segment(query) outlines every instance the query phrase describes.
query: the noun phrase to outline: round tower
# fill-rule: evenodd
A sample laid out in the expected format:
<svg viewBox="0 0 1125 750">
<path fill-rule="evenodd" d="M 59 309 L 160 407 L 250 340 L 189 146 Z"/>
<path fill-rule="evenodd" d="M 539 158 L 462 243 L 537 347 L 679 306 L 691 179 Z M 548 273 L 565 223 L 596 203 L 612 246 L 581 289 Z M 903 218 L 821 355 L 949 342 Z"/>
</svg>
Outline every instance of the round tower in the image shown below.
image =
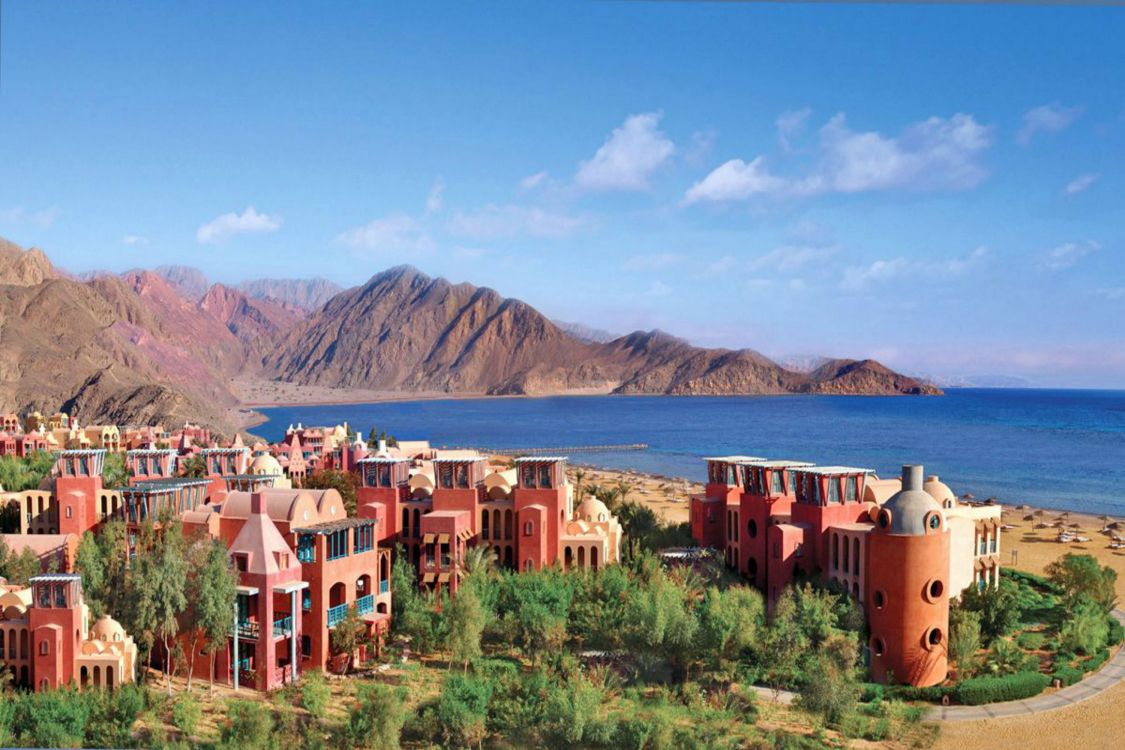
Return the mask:
<svg viewBox="0 0 1125 750">
<path fill-rule="evenodd" d="M 867 610 L 870 631 L 871 669 L 875 681 L 927 686 L 938 684 L 946 678 L 948 665 L 947 652 L 949 609 L 948 585 L 950 538 L 941 506 L 923 487 L 923 471 L 920 465 L 903 465 L 901 490 L 875 511 L 875 527 L 870 537 Z"/>
</svg>

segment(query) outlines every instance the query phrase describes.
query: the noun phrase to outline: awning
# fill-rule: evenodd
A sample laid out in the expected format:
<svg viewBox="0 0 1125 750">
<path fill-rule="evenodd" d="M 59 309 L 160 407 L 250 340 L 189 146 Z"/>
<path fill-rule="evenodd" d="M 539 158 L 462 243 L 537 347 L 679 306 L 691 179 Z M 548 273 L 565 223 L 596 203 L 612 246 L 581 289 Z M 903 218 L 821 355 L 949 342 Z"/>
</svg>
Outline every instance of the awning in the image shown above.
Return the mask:
<svg viewBox="0 0 1125 750">
<path fill-rule="evenodd" d="M 430 544 L 434 543 L 435 535 L 431 533 L 429 534 L 425 534 L 423 538 L 423 544 Z"/>
<path fill-rule="evenodd" d="M 462 529 L 457 535 L 460 540 L 465 541 L 469 539 L 473 536 L 473 532 L 468 529 Z"/>
<path fill-rule="evenodd" d="M 449 534 L 442 533 L 438 535 L 437 540 L 439 544 L 448 544 L 450 540 Z"/>
<path fill-rule="evenodd" d="M 433 583 L 435 579 L 435 573 L 426 573 L 423 577 L 423 583 L 428 584 Z"/>
<path fill-rule="evenodd" d="M 450 577 L 450 573 L 440 573 L 437 578 L 438 583 L 448 583 Z"/>
<path fill-rule="evenodd" d="M 979 558 L 974 561 L 974 568 L 978 571 L 984 570 L 985 566 L 984 561 Z"/>
</svg>

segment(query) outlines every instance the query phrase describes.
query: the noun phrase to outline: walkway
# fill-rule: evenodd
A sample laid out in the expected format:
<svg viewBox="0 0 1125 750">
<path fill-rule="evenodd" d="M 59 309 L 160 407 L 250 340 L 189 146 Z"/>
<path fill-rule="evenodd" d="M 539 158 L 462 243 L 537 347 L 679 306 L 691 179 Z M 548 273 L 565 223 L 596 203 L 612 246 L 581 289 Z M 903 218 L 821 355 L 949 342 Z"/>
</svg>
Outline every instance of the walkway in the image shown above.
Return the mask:
<svg viewBox="0 0 1125 750">
<path fill-rule="evenodd" d="M 1075 684 L 1055 692 L 1017 701 L 1001 702 L 975 706 L 931 706 L 922 717 L 926 721 L 974 721 L 1042 713 L 1069 706 L 1096 696 L 1125 678 L 1125 647 L 1122 647 L 1099 671 Z M 777 692 L 765 686 L 752 686 L 759 698 L 772 701 L 776 698 L 778 702 L 787 705 L 792 703 L 797 694 L 785 690 Z M 1117 608 L 1111 615 L 1125 626 L 1125 612 Z"/>
</svg>

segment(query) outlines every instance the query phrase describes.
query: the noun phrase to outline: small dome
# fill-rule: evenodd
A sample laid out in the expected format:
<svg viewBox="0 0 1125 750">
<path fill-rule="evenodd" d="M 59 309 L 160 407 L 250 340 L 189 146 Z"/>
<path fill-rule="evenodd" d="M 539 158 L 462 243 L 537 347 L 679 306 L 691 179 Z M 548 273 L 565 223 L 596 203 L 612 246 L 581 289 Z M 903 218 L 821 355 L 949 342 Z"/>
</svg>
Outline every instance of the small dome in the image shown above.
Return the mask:
<svg viewBox="0 0 1125 750">
<path fill-rule="evenodd" d="M 276 458 L 268 454 L 263 454 L 254 458 L 249 467 L 248 472 L 255 475 L 280 475 L 284 472 Z"/>
<path fill-rule="evenodd" d="M 609 510 L 605 504 L 593 496 L 587 496 L 579 505 L 576 512 L 577 519 L 588 522 L 604 522 L 610 520 L 610 514 Z"/>
<path fill-rule="evenodd" d="M 927 477 L 923 485 L 923 490 L 936 500 L 940 504 L 945 508 L 951 508 L 956 506 L 956 497 L 950 488 L 940 480 L 937 475 L 932 475 Z"/>
<path fill-rule="evenodd" d="M 117 621 L 107 615 L 103 615 L 94 625 L 92 629 L 91 635 L 93 639 L 110 642 L 124 640 L 125 636 L 125 630 Z"/>
<path fill-rule="evenodd" d="M 886 501 L 882 506 L 883 513 L 879 514 L 876 526 L 884 532 L 899 535 L 922 535 L 927 532 L 926 523 L 932 511 L 941 516 L 941 505 L 928 493 L 922 489 L 922 466 L 903 466 L 902 489 Z M 883 519 L 889 514 L 889 524 L 885 525 Z"/>
</svg>

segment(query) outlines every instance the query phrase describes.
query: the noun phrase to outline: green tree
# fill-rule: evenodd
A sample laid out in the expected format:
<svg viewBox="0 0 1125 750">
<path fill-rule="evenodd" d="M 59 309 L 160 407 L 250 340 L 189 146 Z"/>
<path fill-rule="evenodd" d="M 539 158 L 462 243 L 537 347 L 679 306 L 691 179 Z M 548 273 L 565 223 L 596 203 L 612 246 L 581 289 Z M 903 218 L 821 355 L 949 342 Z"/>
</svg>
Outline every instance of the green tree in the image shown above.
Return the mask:
<svg viewBox="0 0 1125 750">
<path fill-rule="evenodd" d="M 836 633 L 829 636 L 812 658 L 807 674 L 800 691 L 800 706 L 804 709 L 820 715 L 830 724 L 837 725 L 854 709 L 860 693 L 860 687 L 855 675 L 855 666 L 858 656 L 858 648 L 854 635 Z"/>
<path fill-rule="evenodd" d="M 366 629 L 364 622 L 359 615 L 357 609 L 354 604 L 349 606 L 345 615 L 336 625 L 331 632 L 331 645 L 336 654 L 347 654 L 347 660 L 345 672 L 350 671 L 354 654 Z"/>
<path fill-rule="evenodd" d="M 357 516 L 357 498 L 358 476 L 351 472 L 347 472 L 334 469 L 324 469 L 304 478 L 303 487 L 310 489 L 334 489 L 340 494 L 345 506 L 348 516 L 353 517 Z"/>
<path fill-rule="evenodd" d="M 76 553 L 74 567 L 76 572 L 80 573 L 85 597 L 91 608 L 95 620 L 106 611 L 103 599 L 105 580 L 105 566 L 101 550 L 93 533 L 88 531 L 83 533 Z"/>
<path fill-rule="evenodd" d="M 626 538 L 628 555 L 630 559 L 635 558 L 645 543 L 649 535 L 660 527 L 659 520 L 653 510 L 647 506 L 632 502 L 620 503 L 614 511 L 622 525 Z"/>
<path fill-rule="evenodd" d="M 11 583 L 27 584 L 29 579 L 42 573 L 42 564 L 40 558 L 30 547 L 26 547 L 18 554 L 10 556 L 7 563 L 7 577 Z"/>
<path fill-rule="evenodd" d="M 390 585 L 392 596 L 392 626 L 403 616 L 407 608 L 408 603 L 419 597 L 416 573 L 415 567 L 409 561 L 407 552 L 403 546 L 400 544 L 396 546 L 390 579 Z"/>
<path fill-rule="evenodd" d="M 126 614 L 125 596 L 129 589 L 127 580 L 129 563 L 127 531 L 123 522 L 117 519 L 112 519 L 102 525 L 96 536 L 102 564 L 102 588 L 99 593 L 104 610 L 113 616 L 119 618 Z"/>
<path fill-rule="evenodd" d="M 462 663 L 463 670 L 467 671 L 470 662 L 481 656 L 481 638 L 486 622 L 486 614 L 474 585 L 462 585 L 443 612 L 446 621 L 447 643 L 450 654 L 450 668 L 455 661 Z"/>
<path fill-rule="evenodd" d="M 186 595 L 187 566 L 181 528 L 178 522 L 166 522 L 158 532 L 151 523 L 145 523 L 138 538 L 136 553 L 127 578 L 131 633 L 150 648 L 158 638 L 164 647 L 164 667 L 167 689 L 171 695 L 171 667 L 172 641 L 177 634 L 179 625 L 178 616 L 184 611 L 187 602 Z"/>
<path fill-rule="evenodd" d="M 29 456 L 21 458 L 13 455 L 0 456 L 0 487 L 7 492 L 21 492 L 27 490 L 38 489 L 44 478 L 48 476 L 54 464 L 54 459 L 51 453 L 43 451 L 38 451 Z"/>
<path fill-rule="evenodd" d="M 194 734 L 202 715 L 202 709 L 196 697 L 189 691 L 179 695 L 176 699 L 172 709 L 172 723 L 182 734 L 184 738 L 190 740 Z"/>
<path fill-rule="evenodd" d="M 950 658 L 956 663 L 964 674 L 973 671 L 976 654 L 981 647 L 981 618 L 979 612 L 972 611 L 960 606 L 955 606 L 950 609 L 949 642 L 948 650 Z"/>
<path fill-rule="evenodd" d="M 190 549 L 193 573 L 187 580 L 188 599 L 191 605 L 188 620 L 193 633 L 189 665 L 193 665 L 198 648 L 201 644 L 209 657 L 210 695 L 214 694 L 215 663 L 218 652 L 225 649 L 232 625 L 233 613 L 237 594 L 238 576 L 225 545 L 219 540 L 208 539 L 196 542 Z M 193 668 L 188 674 L 188 689 L 191 689 Z"/>
<path fill-rule="evenodd" d="M 350 747 L 373 748 L 380 750 L 397 750 L 400 746 L 400 736 L 407 717 L 402 690 L 381 684 L 368 684 L 359 686 L 356 704 L 349 713 L 345 731 Z"/>
<path fill-rule="evenodd" d="M 688 667 L 696 652 L 696 635 L 699 623 L 694 614 L 687 590 L 658 569 L 645 586 L 640 587 L 632 598 L 627 624 L 627 643 L 636 651 L 658 658 L 667 659 L 683 678 L 687 675 Z"/>
<path fill-rule="evenodd" d="M 441 729 L 444 746 L 483 746 L 483 742 L 487 735 L 487 723 L 494 686 L 490 681 L 471 676 L 465 676 L 454 673 L 444 681 L 438 702 L 437 711 L 438 722 Z"/>
<path fill-rule="evenodd" d="M 128 482 L 128 472 L 126 466 L 124 453 L 115 452 L 108 452 L 104 459 L 102 475 L 103 484 L 105 487 L 114 488 L 126 486 Z"/>
<path fill-rule="evenodd" d="M 1087 597 L 1107 613 L 1113 609 L 1116 603 L 1116 571 L 1110 566 L 1101 566 L 1093 556 L 1069 553 L 1046 566 L 1047 577 L 1064 591 L 1068 608 L 1075 608 L 1083 597 Z"/>
<path fill-rule="evenodd" d="M 85 695 L 69 688 L 24 694 L 16 705 L 12 725 L 19 728 L 20 745 L 38 747 L 82 747 L 90 714 L 90 702 Z"/>
<path fill-rule="evenodd" d="M 189 478 L 202 478 L 206 476 L 207 470 L 206 464 L 202 456 L 197 454 L 193 454 L 177 462 L 179 467 L 179 473 L 183 476 Z"/>
<path fill-rule="evenodd" d="M 760 593 L 748 587 L 738 586 L 721 591 L 716 587 L 709 588 L 699 607 L 699 627 L 698 634 L 699 654 L 715 672 L 724 670 L 744 652 L 750 649 L 757 641 L 759 629 L 764 625 L 765 613 L 764 601 Z"/>
<path fill-rule="evenodd" d="M 1095 653 L 1106 646 L 1109 633 L 1109 620 L 1100 604 L 1089 598 L 1080 598 L 1070 611 L 1059 632 L 1059 641 L 1064 649 L 1089 655 Z"/>
<path fill-rule="evenodd" d="M 84 747 L 127 747 L 134 744 L 133 725 L 145 707 L 146 699 L 144 689 L 129 683 L 120 686 L 111 691 L 93 691 L 84 695 L 89 709 L 89 716 L 86 725 Z"/>
<path fill-rule="evenodd" d="M 1019 603 L 1015 594 L 1002 580 L 1000 588 L 992 587 L 981 589 L 975 586 L 967 587 L 960 597 L 960 607 L 979 614 L 981 633 L 986 643 L 990 644 L 996 639 L 1007 635 L 1012 632 L 1019 622 Z"/>
<path fill-rule="evenodd" d="M 565 641 L 569 608 L 573 593 L 567 576 L 555 569 L 549 569 L 533 574 L 508 574 L 503 577 L 496 611 L 504 612 L 505 622 L 515 642 L 527 657 L 536 663 L 543 654 L 558 652 Z"/>
</svg>

